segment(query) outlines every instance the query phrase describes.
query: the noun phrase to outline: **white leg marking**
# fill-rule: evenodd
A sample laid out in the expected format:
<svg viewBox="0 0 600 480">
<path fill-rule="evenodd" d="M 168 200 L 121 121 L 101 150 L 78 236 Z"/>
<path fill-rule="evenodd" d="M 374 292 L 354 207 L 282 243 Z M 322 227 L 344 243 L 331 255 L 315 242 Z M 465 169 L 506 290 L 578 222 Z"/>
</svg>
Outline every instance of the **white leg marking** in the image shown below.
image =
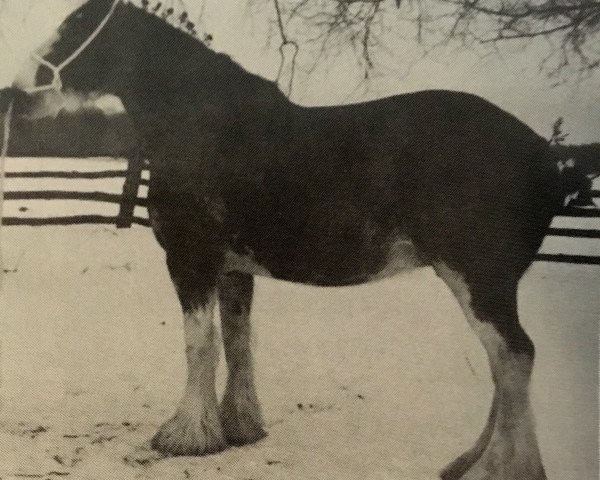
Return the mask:
<svg viewBox="0 0 600 480">
<path fill-rule="evenodd" d="M 489 443 L 479 459 L 473 465 L 460 479 L 467 480 L 542 480 L 546 478 L 542 464 L 536 437 L 533 416 L 529 401 L 529 382 L 534 359 L 524 354 L 511 352 L 505 340 L 492 323 L 481 321 L 472 308 L 469 287 L 462 276 L 442 263 L 437 263 L 434 267 L 439 276 L 447 283 L 459 302 L 468 322 L 480 339 L 488 355 L 492 376 L 495 384 L 498 407 L 494 428 Z"/>
<path fill-rule="evenodd" d="M 213 320 L 215 301 L 214 293 L 205 307 L 184 314 L 184 327 L 188 373 L 187 383 L 182 400 L 174 417 L 163 425 L 152 441 L 152 447 L 164 453 L 175 455 L 198 455 L 220 451 L 225 447 L 221 425 L 218 417 L 215 387 L 215 374 L 218 358 L 217 337 Z"/>
<path fill-rule="evenodd" d="M 226 387 L 220 410 L 221 419 L 225 434 L 229 443 L 238 445 L 250 443 L 258 440 L 266 435 L 262 414 L 255 387 L 253 363 L 251 348 L 251 328 L 250 315 L 252 296 L 252 289 L 236 288 L 236 277 L 225 280 L 221 288 L 220 306 L 222 330 L 228 369 L 228 375 Z"/>
<path fill-rule="evenodd" d="M 499 403 L 495 426 L 487 448 L 481 457 L 461 479 L 468 480 L 492 479 L 497 480 L 519 480 L 524 479 L 541 480 L 546 478 L 543 469 L 535 432 L 535 426 L 529 400 L 529 382 L 532 365 L 532 360 L 524 355 L 515 355 L 509 351 L 504 340 L 492 325 L 482 324 L 478 330 L 482 342 L 487 350 Z"/>
</svg>

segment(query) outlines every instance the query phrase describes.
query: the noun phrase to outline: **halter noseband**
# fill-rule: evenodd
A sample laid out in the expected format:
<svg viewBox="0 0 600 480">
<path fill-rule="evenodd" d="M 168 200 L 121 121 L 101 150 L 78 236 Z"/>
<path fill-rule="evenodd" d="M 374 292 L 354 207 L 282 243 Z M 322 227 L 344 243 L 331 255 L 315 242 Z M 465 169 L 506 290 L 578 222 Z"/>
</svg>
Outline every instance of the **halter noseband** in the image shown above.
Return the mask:
<svg viewBox="0 0 600 480">
<path fill-rule="evenodd" d="M 55 65 L 41 57 L 39 54 L 35 53 L 31 54 L 32 59 L 41 65 L 49 69 L 53 75 L 52 80 L 48 85 L 37 86 L 23 90 L 27 93 L 33 93 L 51 90 L 61 91 L 63 85 L 61 77 L 61 71 L 79 56 L 99 34 L 108 22 L 121 0 L 114 0 L 108 13 L 85 41 L 70 55 L 62 62 L 58 65 Z"/>
</svg>

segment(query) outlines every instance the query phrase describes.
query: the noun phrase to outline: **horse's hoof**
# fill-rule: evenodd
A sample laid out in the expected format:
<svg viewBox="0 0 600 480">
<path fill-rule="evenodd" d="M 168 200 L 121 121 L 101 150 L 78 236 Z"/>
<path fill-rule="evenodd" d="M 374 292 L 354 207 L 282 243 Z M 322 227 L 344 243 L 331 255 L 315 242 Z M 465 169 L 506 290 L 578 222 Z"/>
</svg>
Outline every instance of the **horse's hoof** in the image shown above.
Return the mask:
<svg viewBox="0 0 600 480">
<path fill-rule="evenodd" d="M 476 445 L 475 447 L 463 454 L 444 468 L 440 473 L 441 480 L 460 480 L 463 476 L 479 459 L 482 455 L 484 449 Z"/>
<path fill-rule="evenodd" d="M 195 419 L 179 412 L 162 426 L 151 440 L 151 447 L 164 455 L 179 456 L 199 456 L 218 452 L 224 450 L 227 445 L 224 439 L 221 425 L 216 415 L 200 415 Z"/>
<path fill-rule="evenodd" d="M 245 423 L 239 423 L 237 424 L 224 422 L 224 431 L 228 444 L 235 446 L 240 446 L 254 443 L 264 438 L 268 435 L 265 429 L 260 424 L 252 425 Z"/>
<path fill-rule="evenodd" d="M 474 462 L 474 461 L 469 462 L 468 460 L 464 460 L 463 457 L 459 457 L 454 461 L 449 464 L 440 472 L 440 476 L 441 480 L 459 480 L 468 470 Z"/>
<path fill-rule="evenodd" d="M 504 465 L 501 460 L 497 458 L 493 460 L 484 456 L 472 466 L 458 479 L 462 480 L 547 480 L 544 470 L 540 463 L 536 462 L 528 462 L 516 463 L 507 459 Z"/>
<path fill-rule="evenodd" d="M 254 402 L 236 402 L 226 397 L 221 405 L 220 412 L 220 418 L 226 440 L 231 445 L 239 446 L 254 443 L 267 436 L 267 432 L 264 428 L 264 422 L 258 404 Z"/>
<path fill-rule="evenodd" d="M 149 467 L 167 456 L 151 448 L 150 442 L 145 442 L 144 444 L 137 447 L 130 453 L 123 457 L 123 461 L 128 465 L 134 467 Z"/>
</svg>

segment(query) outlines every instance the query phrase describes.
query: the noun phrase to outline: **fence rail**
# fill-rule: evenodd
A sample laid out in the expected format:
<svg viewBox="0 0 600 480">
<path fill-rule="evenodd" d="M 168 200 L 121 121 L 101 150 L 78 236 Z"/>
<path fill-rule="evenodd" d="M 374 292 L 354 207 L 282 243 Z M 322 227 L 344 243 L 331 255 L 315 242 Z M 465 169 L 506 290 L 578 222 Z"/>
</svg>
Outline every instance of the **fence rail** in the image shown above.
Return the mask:
<svg viewBox="0 0 600 480">
<path fill-rule="evenodd" d="M 568 208 L 561 212 L 559 216 L 565 216 L 585 218 L 600 218 L 600 211 L 597 209 L 587 208 L 583 208 L 571 207 L 573 208 Z"/>
<path fill-rule="evenodd" d="M 27 218 L 11 217 L 4 217 L 3 224 L 7 226 L 31 226 L 35 227 L 42 226 L 63 226 L 85 224 L 93 224 L 116 225 L 119 220 L 119 216 L 87 215 L 72 215 L 74 216 L 51 217 L 31 217 Z M 151 222 L 146 218 L 133 216 L 129 221 L 129 226 L 136 224 L 142 226 L 149 227 Z"/>
<path fill-rule="evenodd" d="M 587 264 L 596 265 L 600 265 L 600 256 L 575 255 L 565 254 L 553 254 L 539 253 L 535 256 L 537 261 L 543 261 L 559 263 Z"/>
<path fill-rule="evenodd" d="M 123 199 L 123 195 L 97 191 L 91 192 L 52 190 L 46 190 L 44 191 L 14 191 L 6 192 L 4 196 L 5 200 L 70 200 L 91 201 L 122 204 Z M 146 207 L 146 199 L 140 198 L 136 198 L 136 205 Z"/>
<path fill-rule="evenodd" d="M 588 229 L 561 228 L 550 227 L 547 232 L 547 235 L 558 236 L 562 236 L 574 238 L 588 238 L 595 239 L 600 238 L 600 230 Z"/>
<path fill-rule="evenodd" d="M 94 179 L 117 178 L 125 177 L 126 171 L 124 170 L 105 170 L 101 171 L 33 171 L 9 172 L 6 173 L 6 178 L 52 178 L 75 179 Z"/>
<path fill-rule="evenodd" d="M 103 168 L 87 171 L 63 169 L 59 170 L 41 169 L 37 170 L 15 169 L 6 172 L 7 186 L 5 197 L 6 203 L 24 202 L 19 209 L 4 217 L 3 224 L 9 226 L 36 226 L 94 224 L 114 225 L 118 228 L 127 228 L 133 225 L 151 226 L 146 212 L 147 199 L 140 195 L 140 187 L 147 189 L 149 182 L 148 163 L 140 154 L 128 160 L 126 168 L 118 169 Z M 118 206 L 118 213 L 110 215 L 93 211 L 72 215 L 57 214 L 48 216 L 29 216 L 27 202 L 44 201 L 74 201 L 86 203 L 91 202 Z M 559 216 L 577 218 L 599 219 L 598 229 L 592 219 L 591 228 L 572 228 L 571 225 L 557 227 L 553 226 L 548 229 L 547 236 L 597 240 L 600 239 L 600 209 L 571 207 L 563 210 Z M 600 256 L 563 253 L 547 253 L 543 251 L 535 258 L 540 261 L 580 264 L 600 265 Z M 60 186 L 68 184 L 70 188 L 36 189 L 28 190 L 29 185 L 23 186 L 26 179 L 46 179 L 65 180 Z M 88 190 L 91 184 L 95 189 L 91 191 L 77 191 L 72 184 L 83 180 Z M 103 191 L 109 182 L 124 181 L 113 187 L 113 192 Z M 22 188 L 10 190 L 10 179 L 18 180 Z M 600 198 L 600 190 L 594 189 L 590 194 L 595 198 Z M 13 158 L 15 167 L 19 165 L 18 160 Z"/>
</svg>

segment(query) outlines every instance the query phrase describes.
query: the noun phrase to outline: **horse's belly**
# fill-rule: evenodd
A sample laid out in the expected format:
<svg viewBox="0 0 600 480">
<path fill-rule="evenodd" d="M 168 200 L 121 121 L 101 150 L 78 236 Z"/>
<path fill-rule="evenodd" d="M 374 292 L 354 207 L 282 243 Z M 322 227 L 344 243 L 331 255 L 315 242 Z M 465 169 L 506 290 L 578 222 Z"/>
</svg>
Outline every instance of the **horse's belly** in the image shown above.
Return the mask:
<svg viewBox="0 0 600 480">
<path fill-rule="evenodd" d="M 376 280 L 391 277 L 404 272 L 410 271 L 416 268 L 423 267 L 427 264 L 421 258 L 413 242 L 409 239 L 405 237 L 399 237 L 392 243 L 387 252 L 386 261 L 382 268 L 377 272 L 369 277 L 369 280 Z"/>
<path fill-rule="evenodd" d="M 397 238 L 381 250 L 381 258 L 377 261 L 367 257 L 362 260 L 356 257 L 366 256 L 365 251 L 349 251 L 345 253 L 350 258 L 345 263 L 342 258 L 338 258 L 337 262 L 325 261 L 319 262 L 319 255 L 306 255 L 302 257 L 291 255 L 283 255 L 281 261 L 273 260 L 267 263 L 261 263 L 257 261 L 253 253 L 241 254 L 230 251 L 226 252 L 224 270 L 228 272 L 239 272 L 253 275 L 318 286 L 334 286 L 353 285 L 365 283 L 391 277 L 427 265 L 420 257 L 416 248 L 411 240 L 403 236 Z"/>
</svg>

